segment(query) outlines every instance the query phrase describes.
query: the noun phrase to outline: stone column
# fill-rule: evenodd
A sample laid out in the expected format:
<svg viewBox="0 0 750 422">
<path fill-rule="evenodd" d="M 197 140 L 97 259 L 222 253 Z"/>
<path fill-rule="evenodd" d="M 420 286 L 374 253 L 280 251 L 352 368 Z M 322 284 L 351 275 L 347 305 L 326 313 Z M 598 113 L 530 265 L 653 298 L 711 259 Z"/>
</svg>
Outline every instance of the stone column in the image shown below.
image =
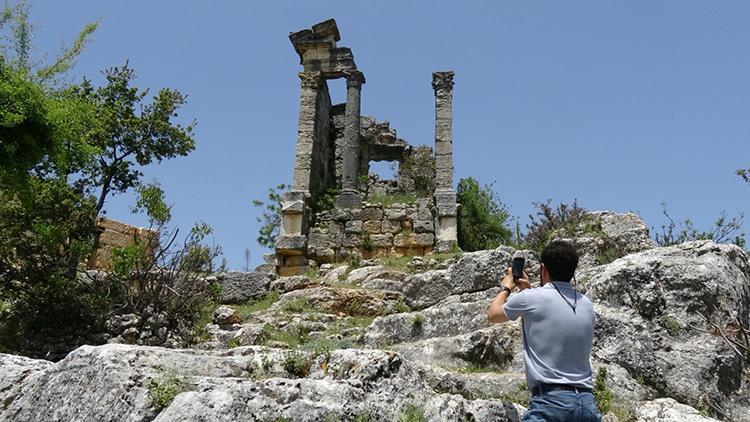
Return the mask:
<svg viewBox="0 0 750 422">
<path fill-rule="evenodd" d="M 452 95 L 454 71 L 434 72 L 432 84 L 435 95 L 435 143 L 436 177 L 435 203 L 437 208 L 436 229 L 436 251 L 441 252 L 450 251 L 457 240 L 457 225 L 456 216 L 457 212 L 456 195 L 453 186 L 452 126 Z"/>
<path fill-rule="evenodd" d="M 317 101 L 318 92 L 323 82 L 321 72 L 300 72 L 299 75 L 301 81 L 300 104 L 294 173 L 292 188 L 293 191 L 304 191 L 309 193 L 310 183 L 310 176 L 312 165 L 312 154 L 314 142 Z"/>
<path fill-rule="evenodd" d="M 337 206 L 343 208 L 358 208 L 361 204 L 361 197 L 358 192 L 358 179 L 360 160 L 360 119 L 361 87 L 365 80 L 364 75 L 358 71 L 352 71 L 347 74 L 347 97 L 345 113 L 344 144 L 344 155 L 342 185 L 342 194 L 337 197 Z"/>
<path fill-rule="evenodd" d="M 452 96 L 454 72 L 449 71 L 447 72 L 434 72 L 432 84 L 435 94 L 435 147 L 436 167 L 437 171 L 436 176 L 436 190 L 453 190 L 453 169 L 452 146 Z"/>
<path fill-rule="evenodd" d="M 291 190 L 285 193 L 282 201 L 280 234 L 275 243 L 278 267 L 277 271 L 281 275 L 303 274 L 307 268 L 306 250 L 307 246 L 307 235 L 308 204 L 310 197 L 310 183 L 317 111 L 317 99 L 323 80 L 321 72 L 299 72 L 301 82 L 300 103 L 294 172 Z"/>
</svg>

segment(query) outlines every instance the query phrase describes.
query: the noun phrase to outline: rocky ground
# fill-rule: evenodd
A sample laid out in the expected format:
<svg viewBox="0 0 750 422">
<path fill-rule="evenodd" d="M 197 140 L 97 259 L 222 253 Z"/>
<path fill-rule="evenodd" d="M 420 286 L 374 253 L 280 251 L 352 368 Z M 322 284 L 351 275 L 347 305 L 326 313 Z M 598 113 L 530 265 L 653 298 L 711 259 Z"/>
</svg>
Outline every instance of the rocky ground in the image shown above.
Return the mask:
<svg viewBox="0 0 750 422">
<path fill-rule="evenodd" d="M 222 275 L 216 280 L 225 284 L 223 306 L 216 309 L 200 343 L 188 350 L 121 343 L 138 341 L 138 336 L 112 338 L 113 345 L 80 347 L 58 363 L 0 354 L 0 420 L 17 421 L 67 420 L 344 421 L 517 421 L 529 399 L 523 372 L 522 341 L 519 322 L 493 326 L 486 321 L 486 309 L 497 292 L 498 281 L 516 251 L 503 247 L 493 250 L 416 259 L 394 258 L 365 262 L 355 266 L 324 266 L 316 274 L 272 279 L 256 273 Z M 732 336 L 732 314 L 746 325 L 750 316 L 750 263 L 743 249 L 702 240 L 659 249 L 652 246 L 639 219 L 605 212 L 600 219 L 609 239 L 627 246 L 629 255 L 601 265 L 602 243 L 594 239 L 576 239 L 586 256 L 577 274 L 578 288 L 594 301 L 598 319 L 592 359 L 595 373 L 603 380 L 602 397 L 609 395 L 607 420 L 676 421 L 750 421 L 749 370 L 722 333 Z M 538 274 L 538 262 L 527 252 L 527 272 Z M 708 321 L 727 329 L 718 331 Z"/>
</svg>

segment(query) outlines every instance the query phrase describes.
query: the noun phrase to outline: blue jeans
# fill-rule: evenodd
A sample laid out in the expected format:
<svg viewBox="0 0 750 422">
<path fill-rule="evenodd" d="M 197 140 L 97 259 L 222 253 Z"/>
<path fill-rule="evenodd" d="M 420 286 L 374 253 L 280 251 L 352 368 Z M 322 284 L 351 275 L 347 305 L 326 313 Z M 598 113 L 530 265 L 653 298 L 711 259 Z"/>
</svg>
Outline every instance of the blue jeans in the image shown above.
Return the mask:
<svg viewBox="0 0 750 422">
<path fill-rule="evenodd" d="M 521 419 L 521 422 L 600 422 L 601 416 L 596 407 L 593 394 L 586 392 L 576 393 L 575 391 L 559 390 L 551 390 L 543 393 L 535 395 L 531 398 L 528 409 Z"/>
</svg>

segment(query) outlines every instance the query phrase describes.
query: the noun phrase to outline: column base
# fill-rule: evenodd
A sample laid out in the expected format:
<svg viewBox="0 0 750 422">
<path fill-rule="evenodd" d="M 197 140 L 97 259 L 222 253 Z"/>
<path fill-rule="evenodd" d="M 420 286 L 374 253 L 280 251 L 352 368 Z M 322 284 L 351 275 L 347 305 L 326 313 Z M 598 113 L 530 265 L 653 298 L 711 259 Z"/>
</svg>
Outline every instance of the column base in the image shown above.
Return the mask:
<svg viewBox="0 0 750 422">
<path fill-rule="evenodd" d="M 344 209 L 361 208 L 362 202 L 362 196 L 355 192 L 349 192 L 345 191 L 336 197 L 336 207 Z"/>
</svg>

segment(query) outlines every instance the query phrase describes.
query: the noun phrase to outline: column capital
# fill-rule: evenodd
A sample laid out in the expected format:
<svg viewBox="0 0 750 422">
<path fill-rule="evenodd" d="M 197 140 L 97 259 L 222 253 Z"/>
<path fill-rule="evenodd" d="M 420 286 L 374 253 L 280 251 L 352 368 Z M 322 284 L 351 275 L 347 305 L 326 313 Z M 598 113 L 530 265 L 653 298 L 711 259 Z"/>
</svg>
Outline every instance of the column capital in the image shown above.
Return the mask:
<svg viewBox="0 0 750 422">
<path fill-rule="evenodd" d="M 432 86 L 436 93 L 440 90 L 452 91 L 454 83 L 453 81 L 454 75 L 454 71 L 442 71 L 440 72 L 433 72 L 433 77 Z"/>
<path fill-rule="evenodd" d="M 363 73 L 355 70 L 356 71 L 345 72 L 347 87 L 359 87 L 366 82 L 365 78 Z"/>
<path fill-rule="evenodd" d="M 322 82 L 322 73 L 318 71 L 309 71 L 305 72 L 299 72 L 298 75 L 301 81 L 301 87 L 304 88 L 315 88 L 315 89 L 319 88 Z"/>
</svg>

